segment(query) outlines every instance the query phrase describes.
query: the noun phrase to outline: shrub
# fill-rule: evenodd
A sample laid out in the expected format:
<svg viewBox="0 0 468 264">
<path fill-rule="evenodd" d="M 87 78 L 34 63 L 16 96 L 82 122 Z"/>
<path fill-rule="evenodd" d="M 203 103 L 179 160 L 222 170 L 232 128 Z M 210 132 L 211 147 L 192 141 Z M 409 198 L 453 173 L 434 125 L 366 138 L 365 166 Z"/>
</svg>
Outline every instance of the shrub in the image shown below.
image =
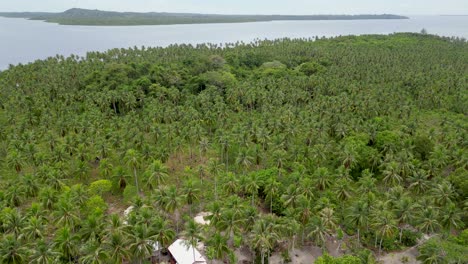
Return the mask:
<svg viewBox="0 0 468 264">
<path fill-rule="evenodd" d="M 418 259 L 424 263 L 465 263 L 468 256 L 468 248 L 465 246 L 438 238 L 432 238 L 426 242 L 426 243 L 419 247 L 419 254 Z"/>
<path fill-rule="evenodd" d="M 93 195 L 86 203 L 86 207 L 88 211 L 89 214 L 94 214 L 101 215 L 106 211 L 108 207 L 106 202 L 104 201 L 102 197 L 98 195 Z"/>
<path fill-rule="evenodd" d="M 361 264 L 361 259 L 355 256 L 350 255 L 346 255 L 341 257 L 335 257 L 337 258 L 327 255 L 329 254 L 325 254 L 317 259 L 315 262 L 317 264 Z"/>
<path fill-rule="evenodd" d="M 401 244 L 407 247 L 411 247 L 417 244 L 417 240 L 420 238 L 421 234 L 417 232 L 414 232 L 410 230 L 403 230 L 402 235 Z"/>
<path fill-rule="evenodd" d="M 92 182 L 90 185 L 89 190 L 91 194 L 97 195 L 101 195 L 101 196 L 111 191 L 112 187 L 112 185 L 111 181 L 107 180 L 97 180 L 99 181 Z"/>
</svg>

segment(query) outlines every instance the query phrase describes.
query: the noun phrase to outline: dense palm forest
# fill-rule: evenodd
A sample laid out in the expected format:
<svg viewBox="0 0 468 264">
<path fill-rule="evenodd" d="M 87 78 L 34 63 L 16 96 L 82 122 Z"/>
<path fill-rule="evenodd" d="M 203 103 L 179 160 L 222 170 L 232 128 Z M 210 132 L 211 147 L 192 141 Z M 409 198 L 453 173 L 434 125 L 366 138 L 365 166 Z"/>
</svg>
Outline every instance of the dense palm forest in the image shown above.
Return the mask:
<svg viewBox="0 0 468 264">
<path fill-rule="evenodd" d="M 0 75 L 0 263 L 145 263 L 152 255 L 154 240 L 166 248 L 178 237 L 184 237 L 193 244 L 203 240 L 207 259 L 236 263 L 235 250 L 242 249 L 250 252 L 256 263 L 267 263 L 270 255 L 279 253 L 286 262 L 295 248 L 315 246 L 327 253 L 329 241 L 336 241 L 345 257 L 335 258 L 325 255 L 317 263 L 374 263 L 377 256 L 415 246 L 423 263 L 462 263 L 468 259 L 468 231 L 463 231 L 468 220 L 468 140 L 468 45 L 467 41 L 419 34 L 395 34 L 387 36 L 338 37 L 329 39 L 261 41 L 221 45 L 177 45 L 166 48 L 146 48 L 116 49 L 103 53 L 91 52 L 85 57 L 55 57 L 25 65 L 12 66 Z M 198 212 L 209 212 L 210 225 L 202 226 L 192 219 Z M 131 204 L 134 208 L 127 217 L 122 213 Z"/>
</svg>

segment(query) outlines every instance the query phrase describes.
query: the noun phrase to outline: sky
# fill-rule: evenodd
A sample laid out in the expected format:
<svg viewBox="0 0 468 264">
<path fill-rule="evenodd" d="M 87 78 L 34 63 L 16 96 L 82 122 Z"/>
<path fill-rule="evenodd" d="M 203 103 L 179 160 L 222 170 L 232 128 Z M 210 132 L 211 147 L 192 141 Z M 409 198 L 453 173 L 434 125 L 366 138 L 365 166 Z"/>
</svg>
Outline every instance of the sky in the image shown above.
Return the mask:
<svg viewBox="0 0 468 264">
<path fill-rule="evenodd" d="M 0 0 L 0 12 L 42 11 L 55 12 L 60 12 L 74 7 L 81 8 L 117 11 L 153 12 L 180 12 L 203 13 L 232 14 L 288 14 L 295 15 L 302 14 L 306 15 L 321 14 L 380 14 L 385 13 L 407 15 L 441 14 L 454 15 L 468 15 L 468 0 L 353 0 Z"/>
</svg>

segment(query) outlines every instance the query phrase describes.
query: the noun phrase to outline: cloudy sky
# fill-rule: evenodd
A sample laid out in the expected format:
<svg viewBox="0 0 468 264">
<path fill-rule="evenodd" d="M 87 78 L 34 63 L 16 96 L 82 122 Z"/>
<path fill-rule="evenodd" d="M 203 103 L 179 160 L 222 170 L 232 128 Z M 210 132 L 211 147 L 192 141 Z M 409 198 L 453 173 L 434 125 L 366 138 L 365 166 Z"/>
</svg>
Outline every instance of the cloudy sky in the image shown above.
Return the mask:
<svg viewBox="0 0 468 264">
<path fill-rule="evenodd" d="M 62 11 L 74 7 L 94 9 L 122 11 L 151 12 L 183 12 L 206 13 L 239 14 L 378 14 L 382 13 L 403 14 L 457 14 L 468 15 L 468 0 L 350 0 L 0 0 L 0 11 Z"/>
</svg>

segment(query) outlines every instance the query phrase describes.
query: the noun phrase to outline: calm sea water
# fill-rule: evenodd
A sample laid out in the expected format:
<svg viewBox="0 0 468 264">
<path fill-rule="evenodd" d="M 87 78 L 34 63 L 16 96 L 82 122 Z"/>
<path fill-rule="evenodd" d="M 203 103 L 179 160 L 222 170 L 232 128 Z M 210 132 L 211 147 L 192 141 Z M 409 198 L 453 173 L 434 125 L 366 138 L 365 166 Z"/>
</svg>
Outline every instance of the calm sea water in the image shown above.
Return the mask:
<svg viewBox="0 0 468 264">
<path fill-rule="evenodd" d="M 210 24 L 155 26 L 111 27 L 67 26 L 15 18 L 0 18 L 0 70 L 5 69 L 11 64 L 25 63 L 59 54 L 67 56 L 73 54 L 84 55 L 89 51 L 103 51 L 113 48 L 124 48 L 136 46 L 165 46 L 177 43 L 195 44 L 200 43 L 223 43 L 241 41 L 247 42 L 256 39 L 271 39 L 287 37 L 294 38 L 305 38 L 317 36 L 355 35 L 368 34 L 387 34 L 397 32 L 420 32 L 424 27 L 429 33 L 445 36 L 454 36 L 468 38 L 468 16 L 415 16 L 408 20 L 364 20 L 342 21 L 282 21 L 232 24 Z"/>
</svg>

